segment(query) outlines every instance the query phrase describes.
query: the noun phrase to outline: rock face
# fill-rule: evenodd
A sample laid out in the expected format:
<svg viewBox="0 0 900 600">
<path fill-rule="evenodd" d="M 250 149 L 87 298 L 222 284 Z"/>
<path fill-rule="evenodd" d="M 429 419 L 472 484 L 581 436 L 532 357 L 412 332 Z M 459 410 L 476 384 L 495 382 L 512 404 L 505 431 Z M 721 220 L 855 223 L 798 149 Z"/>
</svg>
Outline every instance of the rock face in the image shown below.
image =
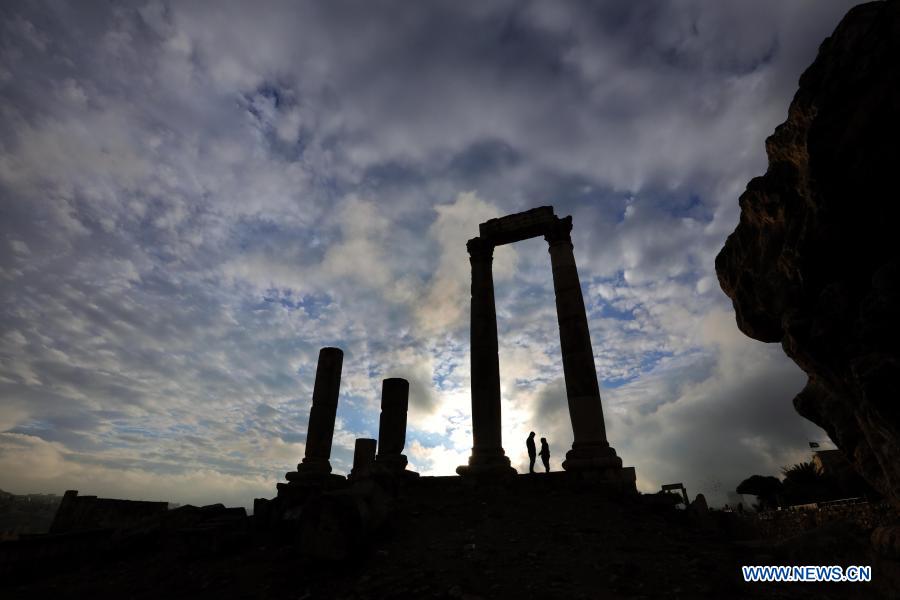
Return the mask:
<svg viewBox="0 0 900 600">
<path fill-rule="evenodd" d="M 740 198 L 741 220 L 715 261 L 720 286 L 733 301 L 739 328 L 749 336 L 765 342 L 781 342 L 785 352 L 810 376 L 806 386 L 793 401 L 799 413 L 824 428 L 857 469 L 875 487 L 900 506 L 900 263 L 897 177 L 900 169 L 900 0 L 866 3 L 850 10 L 830 38 L 823 42 L 815 61 L 802 76 L 786 120 L 767 140 L 768 169 L 765 176 L 754 178 Z"/>
</svg>

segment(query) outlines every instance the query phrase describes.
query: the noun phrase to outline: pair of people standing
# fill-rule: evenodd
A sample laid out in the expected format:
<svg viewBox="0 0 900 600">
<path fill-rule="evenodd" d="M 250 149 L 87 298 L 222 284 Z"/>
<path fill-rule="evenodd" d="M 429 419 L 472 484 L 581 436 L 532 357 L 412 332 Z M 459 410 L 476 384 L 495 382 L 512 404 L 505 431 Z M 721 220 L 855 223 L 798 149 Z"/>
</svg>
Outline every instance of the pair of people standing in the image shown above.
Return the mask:
<svg viewBox="0 0 900 600">
<path fill-rule="evenodd" d="M 534 473 L 534 467 L 537 454 L 534 439 L 536 433 L 531 431 L 526 441 L 530 463 L 529 470 L 530 473 Z M 549 472 L 549 460 L 550 454 L 549 447 L 546 438 L 540 438 L 541 444 L 540 455 L 545 468 L 545 472 Z"/>
</svg>

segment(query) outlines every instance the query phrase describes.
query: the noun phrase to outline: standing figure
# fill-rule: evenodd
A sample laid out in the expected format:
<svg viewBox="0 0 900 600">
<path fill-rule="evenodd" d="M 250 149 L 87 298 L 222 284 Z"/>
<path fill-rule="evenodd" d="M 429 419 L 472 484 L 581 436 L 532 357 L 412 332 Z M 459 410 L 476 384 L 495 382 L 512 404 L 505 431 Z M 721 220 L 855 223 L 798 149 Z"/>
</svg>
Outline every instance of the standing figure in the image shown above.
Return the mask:
<svg viewBox="0 0 900 600">
<path fill-rule="evenodd" d="M 536 459 L 536 448 L 534 440 L 535 432 L 531 431 L 526 441 L 526 444 L 530 462 L 529 473 L 534 473 L 534 467 Z"/>
<path fill-rule="evenodd" d="M 541 444 L 540 454 L 543 464 L 545 468 L 545 472 L 549 472 L 549 464 L 550 452 L 548 443 L 546 438 L 540 438 Z M 534 461 L 532 459 L 532 466 Z"/>
</svg>

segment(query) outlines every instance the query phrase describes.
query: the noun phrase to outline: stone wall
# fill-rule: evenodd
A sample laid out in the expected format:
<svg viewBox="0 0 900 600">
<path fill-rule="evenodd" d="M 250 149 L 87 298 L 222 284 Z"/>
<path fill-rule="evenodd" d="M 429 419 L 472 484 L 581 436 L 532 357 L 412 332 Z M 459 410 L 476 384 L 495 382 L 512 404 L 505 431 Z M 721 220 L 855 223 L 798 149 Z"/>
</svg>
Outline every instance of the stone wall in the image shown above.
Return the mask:
<svg viewBox="0 0 900 600">
<path fill-rule="evenodd" d="M 758 537 L 767 538 L 786 538 L 815 528 L 831 522 L 842 521 L 854 523 L 864 530 L 868 531 L 882 525 L 895 523 L 899 517 L 897 510 L 888 502 L 880 502 L 874 503 L 862 502 L 853 504 L 836 504 L 820 506 L 810 505 L 806 508 L 792 508 L 775 511 L 769 511 L 752 515 Z"/>
<path fill-rule="evenodd" d="M 168 508 L 168 502 L 159 502 L 137 501 L 99 498 L 95 496 L 78 496 L 77 490 L 70 490 L 65 493 L 49 531 L 55 534 L 96 529 L 119 528 L 134 524 L 150 516 L 164 514 Z"/>
</svg>

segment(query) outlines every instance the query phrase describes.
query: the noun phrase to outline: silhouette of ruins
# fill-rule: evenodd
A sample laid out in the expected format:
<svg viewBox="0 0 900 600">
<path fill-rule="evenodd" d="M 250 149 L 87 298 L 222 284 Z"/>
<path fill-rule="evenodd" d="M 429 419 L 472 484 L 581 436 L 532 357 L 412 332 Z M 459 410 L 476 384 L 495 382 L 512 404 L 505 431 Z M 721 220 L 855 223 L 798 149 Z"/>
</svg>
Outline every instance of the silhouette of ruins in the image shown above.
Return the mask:
<svg viewBox="0 0 900 600">
<path fill-rule="evenodd" d="M 480 223 L 478 236 L 466 242 L 472 271 L 471 296 L 471 390 L 473 446 L 468 464 L 457 468 L 458 475 L 491 478 L 516 474 L 502 446 L 498 341 L 492 272 L 493 251 L 495 247 L 543 235 L 549 245 L 568 405 L 574 440 L 562 464 L 564 470 L 604 482 L 627 492 L 636 492 L 634 467 L 623 468 L 621 459 L 608 443 L 587 318 L 571 240 L 572 217 L 558 218 L 550 205 Z M 319 355 L 308 427 L 305 455 L 297 470 L 286 474 L 287 483 L 278 483 L 278 496 L 288 503 L 307 498 L 309 486 L 339 487 L 344 478 L 331 473 L 330 454 L 340 387 L 343 353 L 339 348 L 322 348 Z M 406 436 L 409 382 L 401 378 L 383 379 L 378 439 L 356 439 L 351 481 L 377 473 L 417 477 L 406 469 L 408 461 L 403 452 Z M 261 511 L 265 501 L 258 499 Z"/>
<path fill-rule="evenodd" d="M 493 249 L 497 246 L 543 235 L 549 243 L 568 404 L 575 439 L 561 466 L 572 480 L 592 482 L 612 492 L 637 494 L 634 467 L 623 468 L 621 459 L 608 444 L 585 307 L 573 253 L 571 216 L 559 219 L 549 205 L 481 223 L 479 236 L 467 242 L 472 270 L 471 335 L 471 378 L 473 449 L 467 465 L 457 468 L 459 476 L 492 482 L 517 475 L 503 449 L 501 435 L 498 343 L 492 272 Z M 385 515 L 383 492 L 418 478 L 418 474 L 407 469 L 408 461 L 403 452 L 406 438 L 409 384 L 404 378 L 383 379 L 378 438 L 359 438 L 355 442 L 352 471 L 346 478 L 332 473 L 330 460 L 343 363 L 343 350 L 329 347 L 320 349 L 309 418 L 305 454 L 296 471 L 285 474 L 287 483 L 278 483 L 276 499 L 255 498 L 253 511 L 261 523 L 279 523 L 304 507 L 306 538 L 317 540 L 309 551 L 332 556 L 344 553 L 357 529 L 372 530 Z M 345 526 L 344 534 L 334 534 Z"/>
<path fill-rule="evenodd" d="M 337 348 L 327 347 L 320 350 L 317 367 L 311 408 L 309 416 L 304 458 L 297 467 L 297 471 L 286 474 L 287 481 L 299 481 L 305 478 L 318 478 L 331 474 L 330 456 L 337 408 L 343 359 L 343 351 Z"/>
<path fill-rule="evenodd" d="M 896 204 L 884 201 L 896 161 L 900 0 L 864 4 L 851 9 L 802 80 L 787 121 L 768 142 L 771 169 L 764 179 L 752 181 L 741 201 L 742 221 L 716 265 L 721 285 L 735 302 L 742 330 L 765 341 L 781 341 L 811 380 L 795 402 L 799 411 L 824 426 L 855 468 L 888 497 L 891 503 L 844 503 L 759 513 L 711 510 L 701 492 L 691 503 L 683 483 L 663 484 L 660 494 L 634 494 L 634 469 L 624 469 L 607 439 L 586 318 L 571 242 L 571 217 L 559 219 L 548 206 L 486 222 L 468 246 L 472 268 L 472 456 L 459 477 L 415 477 L 404 456 L 409 385 L 402 379 L 384 380 L 378 437 L 357 439 L 350 477 L 333 474 L 330 460 L 343 357 L 338 348 L 323 348 L 319 357 L 303 461 L 277 485 L 277 498 L 255 500 L 254 515 L 216 505 L 165 510 L 165 504 L 99 499 L 68 492 L 59 507 L 54 533 L 0 540 L 0 597 L 202 597 L 486 598 L 689 597 L 693 598 L 778 597 L 895 597 L 900 568 L 898 413 L 895 407 L 900 276 L 893 233 Z M 514 474 L 500 439 L 499 361 L 491 263 L 494 246 L 541 235 L 549 242 L 568 402 L 575 440 L 561 471 L 534 477 L 497 477 Z M 741 565 L 875 565 L 876 577 L 862 587 L 760 586 L 739 580 Z M 738 493 L 767 494 L 777 479 L 754 476 L 740 484 Z M 819 453 L 817 469 L 846 471 L 848 463 L 832 464 L 837 454 Z M 322 558 L 341 559 L 366 550 L 366 561 L 328 565 Z M 688 510 L 672 508 L 680 497 Z"/>
<path fill-rule="evenodd" d="M 50 534 L 56 534 L 106 528 L 124 527 L 138 523 L 147 518 L 164 514 L 168 509 L 168 502 L 139 501 L 101 498 L 94 496 L 79 496 L 77 490 L 67 490 L 64 495 L 49 530 Z"/>
<path fill-rule="evenodd" d="M 402 454 L 405 445 L 407 421 L 409 385 L 407 380 L 400 378 L 388 378 L 383 381 L 378 440 L 378 453 L 375 459 L 375 464 L 389 471 L 397 473 L 405 471 L 408 462 L 407 457 Z"/>
<path fill-rule="evenodd" d="M 377 439 L 365 438 L 356 438 L 354 448 L 353 463 L 351 471 L 348 475 L 349 480 L 364 478 L 370 475 L 375 462 L 377 443 Z"/>
<path fill-rule="evenodd" d="M 572 217 L 558 218 L 552 206 L 543 206 L 523 212 L 489 220 L 479 226 L 479 236 L 467 241 L 471 267 L 471 386 L 473 449 L 467 465 L 456 468 L 460 475 L 510 475 L 516 473 L 504 451 L 501 438 L 501 404 L 497 324 L 492 273 L 493 250 L 497 246 L 543 236 L 549 246 L 568 405 L 574 436 L 573 444 L 562 464 L 565 471 L 587 472 L 634 489 L 635 475 L 633 468 L 623 469 L 622 461 L 608 442 L 586 312 L 571 239 Z"/>
<path fill-rule="evenodd" d="M 686 488 L 683 483 L 679 482 L 678 483 L 666 484 L 661 485 L 661 492 L 665 493 L 671 491 L 680 492 L 682 498 L 685 505 L 687 507 L 690 503 L 689 497 Z"/>
</svg>

